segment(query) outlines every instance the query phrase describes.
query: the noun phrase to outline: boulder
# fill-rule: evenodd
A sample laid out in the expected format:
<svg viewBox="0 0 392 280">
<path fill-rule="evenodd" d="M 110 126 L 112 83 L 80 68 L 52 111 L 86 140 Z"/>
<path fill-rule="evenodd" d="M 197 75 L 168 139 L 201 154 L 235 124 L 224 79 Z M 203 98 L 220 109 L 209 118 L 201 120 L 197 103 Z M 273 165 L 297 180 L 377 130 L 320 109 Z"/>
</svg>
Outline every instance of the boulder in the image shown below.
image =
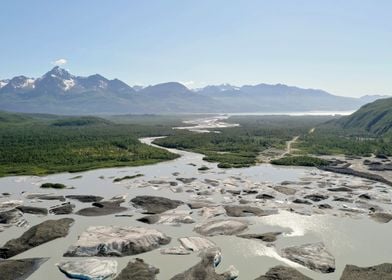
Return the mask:
<svg viewBox="0 0 392 280">
<path fill-rule="evenodd" d="M 319 204 L 318 207 L 320 209 L 332 209 L 332 206 L 328 204 L 324 203 L 323 204 Z"/>
<path fill-rule="evenodd" d="M 27 226 L 28 224 L 28 222 L 24 219 L 23 214 L 20 210 L 16 209 L 13 209 L 1 212 L 0 213 L 0 224 L 14 225 L 21 226 Z"/>
<path fill-rule="evenodd" d="M 17 209 L 24 213 L 39 215 L 46 215 L 48 214 L 48 210 L 45 208 L 36 207 L 30 206 L 19 206 L 15 208 Z"/>
<path fill-rule="evenodd" d="M 259 193 L 256 197 L 256 199 L 266 199 L 266 200 L 270 199 L 274 199 L 275 197 L 272 195 L 264 193 L 260 194 Z"/>
<path fill-rule="evenodd" d="M 276 212 L 278 211 L 267 210 L 263 210 L 260 208 L 251 206 L 243 205 L 225 205 L 224 208 L 225 209 L 228 216 L 235 217 L 257 216 L 265 216 L 278 213 Z"/>
<path fill-rule="evenodd" d="M 266 274 L 255 279 L 256 280 L 312 280 L 312 279 L 304 275 L 295 269 L 293 268 L 279 265 L 272 268 L 268 270 Z"/>
<path fill-rule="evenodd" d="M 126 256 L 138 254 L 156 249 L 161 245 L 165 245 L 169 243 L 171 239 L 160 231 L 149 228 L 126 226 L 92 226 L 80 235 L 76 243 L 68 249 L 64 256 L 69 257 L 107 256 Z"/>
<path fill-rule="evenodd" d="M 353 265 L 346 265 L 344 270 L 340 279 L 343 280 L 392 280 L 392 263 L 386 263 L 382 264 L 368 267 L 360 267 Z"/>
<path fill-rule="evenodd" d="M 238 278 L 238 271 L 233 268 L 229 271 L 222 274 L 216 274 L 215 267 L 220 263 L 221 257 L 221 252 L 215 249 L 211 249 L 202 253 L 201 256 L 202 260 L 194 266 L 190 268 L 184 272 L 177 275 L 171 278 L 171 280 L 228 280 L 232 280 Z"/>
<path fill-rule="evenodd" d="M 73 224 L 74 220 L 70 218 L 65 218 L 57 220 L 48 220 L 41 223 L 32 227 L 24 233 L 18 238 L 10 240 L 0 249 L 0 258 L 6 259 L 14 256 L 40 245 L 55 239 L 67 236 L 70 226 Z"/>
<path fill-rule="evenodd" d="M 329 188 L 328 191 L 335 192 L 350 192 L 354 191 L 350 188 L 346 187 L 338 187 L 334 188 Z"/>
<path fill-rule="evenodd" d="M 127 210 L 128 210 L 128 208 L 120 206 L 123 201 L 124 203 L 124 200 L 120 198 L 121 199 L 113 199 L 106 201 L 95 202 L 91 205 L 94 207 L 89 207 L 81 209 L 75 213 L 78 215 L 85 216 L 99 216 L 110 215 L 123 212 Z"/>
<path fill-rule="evenodd" d="M 214 207 L 218 206 L 208 201 L 191 201 L 193 202 L 189 202 L 186 204 L 190 207 L 188 208 L 194 209 L 198 209 L 206 207 Z"/>
<path fill-rule="evenodd" d="M 37 199 L 44 200 L 57 200 L 63 202 L 67 201 L 66 200 L 64 196 L 47 195 L 46 195 L 43 195 L 36 197 Z"/>
<path fill-rule="evenodd" d="M 226 210 L 221 206 L 216 206 L 212 207 L 205 207 L 201 208 L 200 214 L 203 218 L 207 219 L 222 215 L 226 214 Z"/>
<path fill-rule="evenodd" d="M 307 199 L 311 200 L 315 202 L 317 202 L 328 199 L 329 197 L 328 195 L 318 194 L 310 194 L 303 197 L 306 199 Z"/>
<path fill-rule="evenodd" d="M 217 248 L 217 245 L 213 242 L 205 238 L 201 237 L 183 237 L 185 238 L 180 238 L 178 239 L 182 245 L 182 246 L 188 250 L 195 252 L 197 252 L 213 248 Z"/>
<path fill-rule="evenodd" d="M 44 263 L 49 259 L 45 258 L 27 258 L 29 259 L 9 260 L 0 260 L 0 278 L 3 280 L 23 280 L 27 279 L 33 273 Z"/>
<path fill-rule="evenodd" d="M 114 280 L 154 280 L 156 279 L 156 275 L 159 273 L 159 269 L 145 263 L 142 259 L 137 258 L 134 260 L 129 262 L 127 265 Z"/>
<path fill-rule="evenodd" d="M 138 221 L 143 222 L 149 224 L 162 224 L 173 225 L 186 224 L 195 223 L 194 219 L 190 216 L 192 212 L 187 210 L 168 210 L 168 211 L 158 214 L 147 216 L 137 219 Z"/>
<path fill-rule="evenodd" d="M 182 201 L 167 199 L 169 198 L 154 196 L 150 196 L 144 195 L 146 196 L 138 196 L 130 200 L 135 207 L 143 209 L 145 214 L 159 214 L 168 210 L 174 209 L 183 204 L 183 202 Z"/>
<path fill-rule="evenodd" d="M 173 255 L 188 255 L 192 252 L 182 246 L 178 246 L 178 247 L 165 248 L 160 250 L 161 255 L 162 254 Z"/>
<path fill-rule="evenodd" d="M 8 201 L 4 201 L 0 202 L 0 210 L 9 210 L 19 206 L 23 205 L 23 201 L 21 200 L 6 200 Z"/>
<path fill-rule="evenodd" d="M 92 195 L 67 195 L 66 198 L 76 200 L 83 203 L 89 203 L 98 202 L 104 199 L 102 198 L 104 197 Z"/>
<path fill-rule="evenodd" d="M 276 186 L 272 188 L 277 191 L 286 195 L 294 195 L 297 191 L 298 190 L 289 187 L 281 186 Z"/>
<path fill-rule="evenodd" d="M 319 243 L 306 244 L 298 246 L 289 247 L 281 250 L 282 257 L 286 258 L 292 261 L 300 264 L 312 270 L 317 271 L 324 273 L 331 273 L 335 271 L 335 260 L 333 256 L 328 252 L 325 246 L 322 242 L 317 242 Z"/>
<path fill-rule="evenodd" d="M 392 214 L 388 213 L 383 213 L 377 212 L 379 213 L 374 213 L 370 215 L 371 218 L 376 221 L 380 223 L 387 223 L 392 220 Z"/>
<path fill-rule="evenodd" d="M 117 261 L 111 260 L 87 259 L 83 260 L 69 261 L 63 261 L 57 264 L 60 271 L 70 278 L 86 280 L 102 280 L 114 276 L 117 272 Z"/>
<path fill-rule="evenodd" d="M 281 234 L 281 232 L 266 232 L 268 233 L 256 234 L 245 234 L 237 235 L 237 237 L 245 238 L 250 239 L 257 239 L 266 242 L 272 242 L 276 241 L 277 237 L 277 236 Z"/>
<path fill-rule="evenodd" d="M 223 235 L 234 235 L 239 233 L 247 229 L 248 227 L 248 222 L 232 219 L 220 219 L 218 220 L 207 221 L 201 224 L 196 226 L 194 229 L 194 231 L 202 235 L 208 236 Z"/>
<path fill-rule="evenodd" d="M 49 208 L 49 212 L 50 214 L 59 215 L 63 215 L 70 214 L 72 213 L 75 206 L 75 205 L 68 202 L 62 204 L 53 206 Z"/>
<path fill-rule="evenodd" d="M 193 177 L 191 178 L 182 178 L 180 177 L 175 179 L 185 184 L 189 184 L 198 179 Z"/>
<path fill-rule="evenodd" d="M 294 199 L 292 202 L 296 204 L 300 204 L 311 205 L 312 203 L 307 200 L 296 198 L 298 199 Z"/>
</svg>

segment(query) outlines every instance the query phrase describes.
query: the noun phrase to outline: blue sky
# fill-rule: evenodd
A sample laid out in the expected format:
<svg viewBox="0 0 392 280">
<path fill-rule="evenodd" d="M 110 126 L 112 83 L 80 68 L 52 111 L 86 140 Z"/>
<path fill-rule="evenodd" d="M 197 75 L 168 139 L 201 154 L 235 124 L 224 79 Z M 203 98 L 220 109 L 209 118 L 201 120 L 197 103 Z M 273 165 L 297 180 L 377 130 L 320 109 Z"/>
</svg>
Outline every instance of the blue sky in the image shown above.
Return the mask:
<svg viewBox="0 0 392 280">
<path fill-rule="evenodd" d="M 309 0 L 305 1 L 287 0 L 236 0 L 145 0 L 141 1 L 123 0 L 34 0 L 2 0 L 0 6 L 0 79 L 22 74 L 34 77 L 40 76 L 51 68 L 56 60 L 64 58 L 67 62 L 63 67 L 78 75 L 101 74 L 109 78 L 118 78 L 132 85 L 139 84 L 145 85 L 171 81 L 180 81 L 192 87 L 199 87 L 208 84 L 230 83 L 235 85 L 265 83 L 283 83 L 309 88 L 320 88 L 339 95 L 356 96 L 367 94 L 392 94 L 392 1 L 374 0 Z"/>
</svg>

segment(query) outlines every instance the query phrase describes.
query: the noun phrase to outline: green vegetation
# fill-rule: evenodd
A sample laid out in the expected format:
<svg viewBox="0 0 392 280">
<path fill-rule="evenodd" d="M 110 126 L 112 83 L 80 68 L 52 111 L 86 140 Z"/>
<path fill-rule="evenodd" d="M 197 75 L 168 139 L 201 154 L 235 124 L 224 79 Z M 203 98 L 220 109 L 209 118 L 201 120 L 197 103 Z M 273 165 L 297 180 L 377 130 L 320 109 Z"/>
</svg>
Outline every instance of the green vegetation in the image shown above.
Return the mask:
<svg viewBox="0 0 392 280">
<path fill-rule="evenodd" d="M 86 122 L 86 117 L 81 117 L 79 121 L 76 117 L 69 118 L 47 115 L 36 115 L 0 113 L 1 120 L 0 125 L 0 176 L 15 175 L 40 175 L 65 171 L 75 172 L 98 168 L 124 166 L 134 166 L 148 164 L 173 159 L 179 156 L 165 150 L 142 144 L 138 141 L 138 137 L 148 137 L 173 134 L 171 126 L 154 123 L 145 124 L 141 121 L 137 124 L 126 124 L 110 123 L 99 118 Z M 66 124 L 58 126 L 59 123 Z"/>
<path fill-rule="evenodd" d="M 211 169 L 206 166 L 202 166 L 197 169 L 200 171 L 205 171 Z"/>
<path fill-rule="evenodd" d="M 142 174 L 135 174 L 137 175 L 126 176 L 118 178 L 116 178 L 112 181 L 115 182 L 120 182 L 124 180 L 134 179 L 135 178 L 145 176 Z"/>
<path fill-rule="evenodd" d="M 358 110 L 350 116 L 344 117 L 338 120 L 337 123 L 346 129 L 359 129 L 378 135 L 385 135 L 392 132 L 392 98 L 388 98 L 386 99 L 380 99 L 373 102 L 365 105 Z"/>
<path fill-rule="evenodd" d="M 63 184 L 59 183 L 45 183 L 41 185 L 40 188 L 46 188 L 59 189 L 63 189 L 67 188 L 67 186 Z"/>
<path fill-rule="evenodd" d="M 329 162 L 325 160 L 319 158 L 308 156 L 288 156 L 281 158 L 272 160 L 271 163 L 276 165 L 297 166 L 316 166 L 314 167 L 320 166 L 324 166 L 329 164 Z"/>
<path fill-rule="evenodd" d="M 295 136 L 307 133 L 312 127 L 331 119 L 331 117 L 299 117 L 277 116 L 237 116 L 227 119 L 232 123 L 239 123 L 240 127 L 224 128 L 217 130 L 220 133 L 198 133 L 180 130 L 175 132 L 175 134 L 165 138 L 158 139 L 153 142 L 164 147 L 182 149 L 197 152 L 205 155 L 204 160 L 212 162 L 218 162 L 220 168 L 245 167 L 255 164 L 260 153 L 270 148 L 285 149 L 286 143 Z"/>
<path fill-rule="evenodd" d="M 101 118 L 86 116 L 88 117 L 74 117 L 64 118 L 57 120 L 52 123 L 53 126 L 57 126 L 61 127 L 66 126 L 80 126 L 99 125 L 108 125 L 112 124 L 108 121 Z"/>
<path fill-rule="evenodd" d="M 369 156 L 373 154 L 392 155 L 391 137 L 386 135 L 384 136 L 375 135 L 368 132 L 364 132 L 360 130 L 348 129 L 344 129 L 332 124 L 326 124 L 317 127 L 313 133 L 301 135 L 298 142 L 294 146 L 300 154 L 325 155 L 336 155 L 365 156 Z"/>
</svg>

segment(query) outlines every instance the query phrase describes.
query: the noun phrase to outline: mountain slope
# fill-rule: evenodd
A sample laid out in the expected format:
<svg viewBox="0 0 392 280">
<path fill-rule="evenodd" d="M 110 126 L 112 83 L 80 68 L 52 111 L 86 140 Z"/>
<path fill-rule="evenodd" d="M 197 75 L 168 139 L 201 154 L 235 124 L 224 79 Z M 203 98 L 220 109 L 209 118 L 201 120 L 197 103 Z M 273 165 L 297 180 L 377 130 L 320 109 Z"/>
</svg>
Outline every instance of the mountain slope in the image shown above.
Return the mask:
<svg viewBox="0 0 392 280">
<path fill-rule="evenodd" d="M 351 115 L 340 119 L 336 122 L 344 128 L 349 128 L 362 129 L 375 134 L 382 135 L 388 133 L 392 133 L 392 98 L 385 99 L 380 99 L 370 103 L 363 106 L 357 111 Z"/>
</svg>

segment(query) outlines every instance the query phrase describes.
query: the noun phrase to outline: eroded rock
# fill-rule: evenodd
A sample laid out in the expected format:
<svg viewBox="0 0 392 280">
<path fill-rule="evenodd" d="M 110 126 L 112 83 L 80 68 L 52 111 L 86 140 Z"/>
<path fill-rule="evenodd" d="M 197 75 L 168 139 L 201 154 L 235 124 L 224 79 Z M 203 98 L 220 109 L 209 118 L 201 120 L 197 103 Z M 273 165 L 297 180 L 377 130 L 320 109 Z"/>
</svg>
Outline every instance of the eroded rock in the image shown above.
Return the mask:
<svg viewBox="0 0 392 280">
<path fill-rule="evenodd" d="M 41 223 L 32 227 L 24 233 L 18 238 L 10 240 L 0 249 L 0 258 L 6 259 L 14 256 L 18 254 L 40 245 L 55 239 L 67 236 L 70 226 L 73 224 L 74 220 L 70 218 L 64 218 L 57 220 L 48 220 Z"/>
<path fill-rule="evenodd" d="M 99 280 L 108 278 L 115 275 L 117 272 L 117 261 L 111 260 L 87 259 L 82 260 L 70 261 L 63 261 L 57 264 L 59 270 L 69 277 L 74 279 L 91 280 Z"/>
<path fill-rule="evenodd" d="M 392 263 L 386 263 L 382 264 L 368 267 L 360 267 L 353 265 L 346 265 L 344 270 L 340 279 L 343 280 L 392 280 Z"/>
<path fill-rule="evenodd" d="M 83 203 L 89 203 L 98 202 L 104 199 L 102 198 L 104 197 L 92 195 L 67 195 L 66 198 L 76 200 Z"/>
<path fill-rule="evenodd" d="M 156 279 L 156 275 L 159 274 L 159 269 L 152 266 L 144 262 L 142 259 L 137 258 L 134 260 L 130 261 L 127 265 L 114 280 L 154 280 Z"/>
<path fill-rule="evenodd" d="M 147 196 L 138 196 L 130 200 L 135 207 L 141 208 L 143 209 L 145 214 L 159 214 L 168 210 L 174 209 L 183 204 L 183 202 L 181 201 L 176 200 L 172 200 L 168 198 L 155 196 L 149 196 L 145 195 Z"/>
<path fill-rule="evenodd" d="M 322 242 L 317 242 L 319 243 L 306 244 L 298 246 L 289 247 L 281 250 L 281 254 L 283 258 L 284 257 L 292 261 L 300 264 L 307 267 L 312 270 L 317 271 L 324 273 L 331 273 L 335 271 L 335 260 L 333 256 L 328 252 L 325 246 Z"/>
<path fill-rule="evenodd" d="M 226 211 L 227 216 L 236 217 L 257 216 L 265 216 L 278 213 L 276 211 L 268 210 L 264 210 L 260 208 L 246 205 L 225 205 L 224 208 Z"/>
<path fill-rule="evenodd" d="M 171 239 L 160 231 L 153 229 L 139 227 L 123 226 L 92 226 L 80 235 L 76 243 L 68 249 L 64 256 L 69 257 L 105 256 L 126 256 L 133 255 L 153 250 L 162 245 L 165 245 L 169 243 Z"/>
<path fill-rule="evenodd" d="M 266 274 L 255 279 L 256 280 L 312 280 L 312 279 L 304 275 L 295 269 L 290 267 L 282 266 L 276 266 L 268 270 Z"/>
<path fill-rule="evenodd" d="M 33 273 L 44 263 L 49 259 L 47 258 L 27 258 L 29 259 L 9 260 L 0 260 L 0 278 L 3 280 L 25 280 Z"/>
<path fill-rule="evenodd" d="M 239 233 L 247 229 L 248 227 L 248 222 L 232 219 L 218 219 L 220 220 L 207 221 L 201 224 L 196 226 L 194 229 L 194 231 L 202 235 L 208 236 L 223 235 L 234 235 Z"/>
<path fill-rule="evenodd" d="M 279 236 L 283 232 L 266 232 L 268 233 L 256 234 L 245 234 L 237 235 L 238 237 L 250 239 L 257 239 L 266 242 L 272 242 L 276 241 L 278 235 Z"/>
</svg>

